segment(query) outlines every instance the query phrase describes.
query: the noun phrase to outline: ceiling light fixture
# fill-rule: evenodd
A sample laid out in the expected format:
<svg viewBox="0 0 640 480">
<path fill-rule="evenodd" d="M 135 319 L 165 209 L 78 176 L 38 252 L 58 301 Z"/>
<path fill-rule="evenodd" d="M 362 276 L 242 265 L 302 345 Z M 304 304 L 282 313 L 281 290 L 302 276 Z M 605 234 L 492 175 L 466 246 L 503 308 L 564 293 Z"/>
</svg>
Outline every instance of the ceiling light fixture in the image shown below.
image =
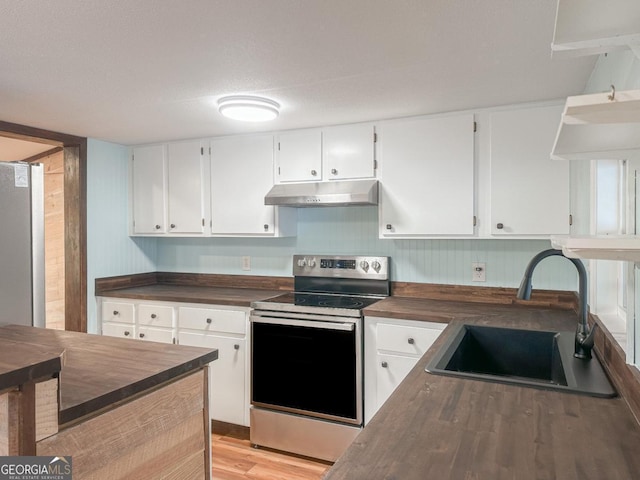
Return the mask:
<svg viewBox="0 0 640 480">
<path fill-rule="evenodd" d="M 280 105 L 274 101 L 263 97 L 251 96 L 243 96 L 237 95 L 224 97 L 218 100 L 218 106 L 219 112 L 224 116 L 236 120 L 251 122 L 259 122 L 272 120 L 278 117 Z"/>
</svg>

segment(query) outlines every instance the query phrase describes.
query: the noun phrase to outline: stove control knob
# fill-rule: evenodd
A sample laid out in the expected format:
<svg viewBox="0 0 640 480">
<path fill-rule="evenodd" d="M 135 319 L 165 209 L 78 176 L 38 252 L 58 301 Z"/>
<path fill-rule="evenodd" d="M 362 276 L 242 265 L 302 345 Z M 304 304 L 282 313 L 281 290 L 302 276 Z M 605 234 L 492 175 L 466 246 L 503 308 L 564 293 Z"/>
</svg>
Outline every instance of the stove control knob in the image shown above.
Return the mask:
<svg viewBox="0 0 640 480">
<path fill-rule="evenodd" d="M 310 268 L 314 268 L 316 266 L 316 262 L 315 258 L 312 258 L 308 259 L 308 265 Z"/>
<path fill-rule="evenodd" d="M 362 260 L 360 263 L 360 266 L 366 273 L 369 269 L 369 264 L 366 260 Z"/>
<path fill-rule="evenodd" d="M 298 267 L 302 267 L 301 268 L 305 267 L 307 263 L 306 260 L 307 259 L 301 258 L 303 259 L 298 259 L 297 263 Z"/>
<path fill-rule="evenodd" d="M 377 261 L 374 260 L 371 265 L 373 269 L 377 272 L 379 272 L 381 268 L 381 264 Z"/>
</svg>

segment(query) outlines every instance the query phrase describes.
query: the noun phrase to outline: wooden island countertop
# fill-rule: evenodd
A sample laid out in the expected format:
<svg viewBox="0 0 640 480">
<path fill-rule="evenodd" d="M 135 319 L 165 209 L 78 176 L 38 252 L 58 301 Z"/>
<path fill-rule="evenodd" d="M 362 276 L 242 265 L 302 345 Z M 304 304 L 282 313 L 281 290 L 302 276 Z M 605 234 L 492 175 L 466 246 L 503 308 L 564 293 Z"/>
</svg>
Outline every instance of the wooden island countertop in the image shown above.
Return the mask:
<svg viewBox="0 0 640 480">
<path fill-rule="evenodd" d="M 630 480 L 640 478 L 640 458 L 636 451 L 640 441 L 640 428 L 624 398 L 603 399 L 559 392 L 436 375 L 425 372 L 425 366 L 448 337 L 452 327 L 447 327 L 433 346 L 421 359 L 361 433 L 325 476 L 325 480 L 447 480 L 551 479 L 574 480 Z M 405 318 L 454 324 L 465 323 L 551 331 L 574 330 L 577 322 L 575 312 L 525 307 L 516 305 L 503 306 L 429 300 L 388 298 L 367 309 L 365 315 L 392 316 L 395 312 Z"/>
<path fill-rule="evenodd" d="M 72 456 L 74 478 L 97 479 L 211 478 L 208 393 L 208 364 L 218 358 L 218 350 L 157 343 L 41 328 L 5 324 L 0 326 L 0 384 L 7 389 L 0 398 L 0 453 L 7 455 Z"/>
<path fill-rule="evenodd" d="M 13 325 L 2 325 L 0 329 L 0 351 L 11 351 L 16 348 L 32 351 L 34 355 L 40 352 L 64 352 L 64 363 L 60 377 L 60 396 L 59 423 L 64 424 L 99 410 L 191 371 L 201 368 L 217 358 L 217 351 L 194 347 L 168 345 L 73 332 Z"/>
</svg>

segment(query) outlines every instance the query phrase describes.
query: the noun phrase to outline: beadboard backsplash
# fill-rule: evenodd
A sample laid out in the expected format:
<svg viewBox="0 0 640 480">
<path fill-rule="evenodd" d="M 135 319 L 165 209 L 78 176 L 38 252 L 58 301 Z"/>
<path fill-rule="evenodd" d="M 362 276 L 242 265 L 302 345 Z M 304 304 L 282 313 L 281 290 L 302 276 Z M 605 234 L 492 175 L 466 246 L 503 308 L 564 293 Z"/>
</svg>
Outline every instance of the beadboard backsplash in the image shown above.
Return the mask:
<svg viewBox="0 0 640 480">
<path fill-rule="evenodd" d="M 378 220 L 376 207 L 320 207 L 298 209 L 298 236 L 291 238 L 163 238 L 157 240 L 157 270 L 176 272 L 291 276 L 293 254 L 335 254 L 382 255 L 391 257 L 391 280 L 398 281 L 451 284 L 469 284 L 484 286 L 518 287 L 528 261 L 540 251 L 551 247 L 548 240 L 391 240 L 378 238 Z M 575 290 L 577 277 L 573 265 L 560 258 L 550 258 L 541 264 L 534 275 L 534 288 L 565 290 Z M 486 283 L 472 282 L 472 262 L 486 262 Z M 242 271 L 242 256 L 251 256 L 251 271 Z"/>
</svg>

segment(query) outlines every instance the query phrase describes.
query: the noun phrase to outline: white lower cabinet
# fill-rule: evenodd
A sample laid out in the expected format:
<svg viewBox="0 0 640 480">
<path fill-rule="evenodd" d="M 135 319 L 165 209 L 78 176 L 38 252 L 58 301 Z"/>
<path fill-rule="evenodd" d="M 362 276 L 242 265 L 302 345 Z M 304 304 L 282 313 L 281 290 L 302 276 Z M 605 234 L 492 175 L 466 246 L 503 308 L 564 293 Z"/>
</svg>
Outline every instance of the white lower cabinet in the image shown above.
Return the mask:
<svg viewBox="0 0 640 480">
<path fill-rule="evenodd" d="M 249 308 L 217 306 L 179 306 L 178 311 L 178 344 L 218 349 L 218 359 L 210 364 L 209 373 L 209 411 L 212 419 L 228 423 L 249 426 L 249 377 Z"/>
<path fill-rule="evenodd" d="M 447 324 L 380 317 L 365 317 L 364 374 L 364 394 L 365 424 L 369 422 L 374 415 L 439 336 Z"/>
<path fill-rule="evenodd" d="M 124 338 L 134 338 L 136 333 L 135 325 L 134 304 L 128 301 L 122 301 L 108 300 L 100 301 L 102 307 L 98 309 L 101 316 L 101 330 L 103 335 Z"/>
<path fill-rule="evenodd" d="M 98 297 L 101 331 L 103 335 L 166 343 L 174 343 L 190 346 L 218 349 L 218 359 L 209 365 L 209 408 L 211 419 L 240 425 L 249 426 L 250 379 L 249 368 L 249 331 L 249 308 L 224 306 L 103 298 Z"/>
</svg>

